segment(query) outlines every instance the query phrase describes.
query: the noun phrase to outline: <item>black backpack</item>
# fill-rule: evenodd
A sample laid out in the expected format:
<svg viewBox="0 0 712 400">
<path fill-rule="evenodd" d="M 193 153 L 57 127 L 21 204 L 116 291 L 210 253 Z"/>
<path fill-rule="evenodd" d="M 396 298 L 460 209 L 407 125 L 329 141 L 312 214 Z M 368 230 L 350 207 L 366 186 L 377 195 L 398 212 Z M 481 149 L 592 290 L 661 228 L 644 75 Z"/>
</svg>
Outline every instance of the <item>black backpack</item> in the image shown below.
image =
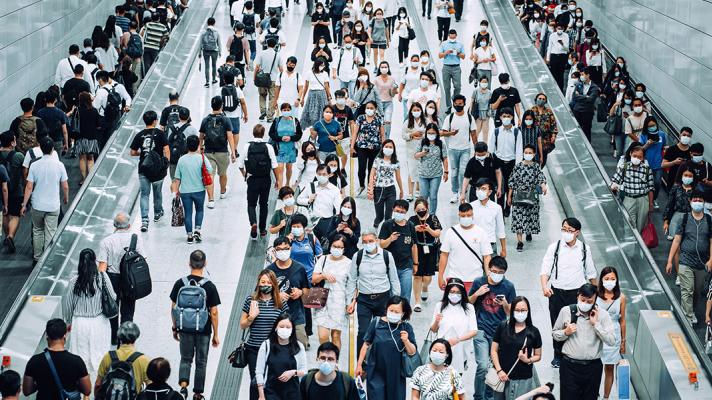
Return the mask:
<svg viewBox="0 0 712 400">
<path fill-rule="evenodd" d="M 119 93 L 115 90 L 115 86 L 111 85 L 111 90 L 105 87 L 101 87 L 108 92 L 106 101 L 106 105 L 104 108 L 104 117 L 109 121 L 118 121 L 122 114 L 123 101 Z"/>
<path fill-rule="evenodd" d="M 136 389 L 136 383 L 133 368 L 133 363 L 144 354 L 138 352 L 134 352 L 124 361 L 120 360 L 116 351 L 109 351 L 111 362 L 109 369 L 107 373 L 102 380 L 101 387 L 97 395 L 104 400 L 135 400 L 137 396 Z"/>
<path fill-rule="evenodd" d="M 23 176 L 22 167 L 18 168 L 12 168 L 11 164 L 14 157 L 17 152 L 14 149 L 4 154 L 0 153 L 0 165 L 4 166 L 10 178 L 8 189 L 10 195 L 21 195 L 23 192 Z"/>
<path fill-rule="evenodd" d="M 225 144 L 226 140 L 223 123 L 223 116 L 221 115 L 210 114 L 208 117 L 208 120 L 206 124 L 206 131 L 204 132 L 205 144 L 207 148 L 215 147 L 219 147 Z"/>
<path fill-rule="evenodd" d="M 168 21 L 168 12 L 167 8 L 160 8 L 156 7 L 156 13 L 159 17 L 159 22 L 165 25 L 167 25 Z"/>
<path fill-rule="evenodd" d="M 180 119 L 179 114 L 180 106 L 174 105 L 176 106 L 171 106 L 170 110 L 167 117 L 166 124 L 169 128 L 179 123 Z"/>
<path fill-rule="evenodd" d="M 244 30 L 245 34 L 254 34 L 255 32 L 255 13 L 248 15 L 243 13 L 242 22 L 244 24 L 245 28 Z"/>
<path fill-rule="evenodd" d="M 148 296 L 152 291 L 152 284 L 149 267 L 144 257 L 136 251 L 137 235 L 133 234 L 131 238 L 130 246 L 124 250 L 126 251 L 120 262 L 120 274 L 121 280 L 120 284 L 121 290 L 121 297 L 130 300 L 137 300 Z"/>
<path fill-rule="evenodd" d="M 263 44 L 263 50 L 266 50 L 268 46 L 267 47 L 268 40 L 273 39 L 277 45 L 278 43 L 279 45 L 279 29 L 273 32 L 272 31 L 273 28 L 269 27 L 266 31 Z"/>
<path fill-rule="evenodd" d="M 236 110 L 240 104 L 240 100 L 238 97 L 237 88 L 232 84 L 228 84 L 221 89 L 221 95 L 223 103 L 223 110 L 228 112 L 232 112 Z"/>
<path fill-rule="evenodd" d="M 140 173 L 148 178 L 152 183 L 163 179 L 167 173 L 168 162 L 162 153 L 158 153 L 153 147 L 154 138 L 156 134 L 155 129 L 151 134 L 151 149 L 147 151 L 143 156 L 143 159 L 140 161 L 138 169 Z"/>
<path fill-rule="evenodd" d="M 386 274 L 387 278 L 389 276 L 390 268 L 390 262 L 389 251 L 383 249 L 383 254 L 382 252 L 384 262 L 386 267 Z M 362 249 L 357 252 L 356 264 L 357 266 L 357 278 L 360 274 L 360 265 L 362 261 L 363 257 L 364 250 Z"/>
<path fill-rule="evenodd" d="M 130 57 L 135 59 L 141 57 L 143 54 L 143 44 L 140 35 L 136 33 L 130 33 L 128 44 L 126 50 L 126 54 Z"/>
<path fill-rule="evenodd" d="M 187 145 L 186 138 L 184 134 L 185 131 L 189 125 L 189 123 L 186 123 L 177 129 L 175 125 L 170 125 L 168 129 L 169 129 L 170 134 L 168 138 L 168 142 L 170 150 L 170 164 L 176 165 L 181 156 L 187 154 Z"/>
<path fill-rule="evenodd" d="M 272 170 L 271 163 L 267 147 L 267 143 L 263 142 L 250 142 L 247 153 L 247 158 L 245 162 L 245 165 L 247 173 L 254 177 L 269 177 L 270 171 Z"/>
<path fill-rule="evenodd" d="M 218 68 L 219 84 L 222 87 L 226 85 L 226 82 L 224 77 L 226 73 L 231 72 L 236 79 L 240 74 L 241 76 L 241 72 L 236 66 L 228 64 L 224 64 Z"/>
<path fill-rule="evenodd" d="M 90 55 L 95 55 L 95 51 L 91 50 L 86 52 L 82 50 L 80 53 L 81 57 L 80 58 L 81 60 L 86 61 L 87 57 Z M 71 62 L 70 65 L 71 67 Z"/>
<path fill-rule="evenodd" d="M 63 137 L 62 125 L 61 121 L 55 118 L 50 119 L 43 119 L 44 124 L 45 123 L 49 137 L 56 141 L 61 140 Z"/>
<path fill-rule="evenodd" d="M 686 228 L 690 214 L 689 212 L 684 214 L 681 223 L 680 227 L 681 235 L 681 239 L 684 240 L 685 236 Z M 708 214 L 704 212 L 704 217 L 708 226 L 708 232 L 707 230 L 708 239 L 712 237 L 712 217 Z"/>
<path fill-rule="evenodd" d="M 235 35 L 233 35 L 233 39 L 229 49 L 229 53 L 235 57 L 235 62 L 240 62 L 240 63 L 244 60 L 244 56 L 243 37 L 238 37 Z"/>
</svg>

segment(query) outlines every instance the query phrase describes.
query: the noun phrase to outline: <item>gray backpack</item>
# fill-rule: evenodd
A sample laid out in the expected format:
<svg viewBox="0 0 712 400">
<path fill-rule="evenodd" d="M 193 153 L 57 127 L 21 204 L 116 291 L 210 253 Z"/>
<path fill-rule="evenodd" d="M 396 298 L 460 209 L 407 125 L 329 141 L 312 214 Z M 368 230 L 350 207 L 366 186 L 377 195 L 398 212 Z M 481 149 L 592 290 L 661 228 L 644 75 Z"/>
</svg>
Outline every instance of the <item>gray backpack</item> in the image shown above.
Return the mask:
<svg viewBox="0 0 712 400">
<path fill-rule="evenodd" d="M 206 277 L 197 282 L 184 276 L 182 280 L 184 286 L 179 289 L 176 300 L 176 305 L 172 312 L 175 323 L 178 331 L 184 333 L 201 333 L 209 320 L 209 312 L 207 306 L 207 295 L 203 285 L 209 281 Z"/>
<path fill-rule="evenodd" d="M 219 51 L 218 47 L 217 38 L 216 32 L 212 29 L 208 28 L 203 34 L 201 38 L 201 49 L 204 51 Z"/>
</svg>

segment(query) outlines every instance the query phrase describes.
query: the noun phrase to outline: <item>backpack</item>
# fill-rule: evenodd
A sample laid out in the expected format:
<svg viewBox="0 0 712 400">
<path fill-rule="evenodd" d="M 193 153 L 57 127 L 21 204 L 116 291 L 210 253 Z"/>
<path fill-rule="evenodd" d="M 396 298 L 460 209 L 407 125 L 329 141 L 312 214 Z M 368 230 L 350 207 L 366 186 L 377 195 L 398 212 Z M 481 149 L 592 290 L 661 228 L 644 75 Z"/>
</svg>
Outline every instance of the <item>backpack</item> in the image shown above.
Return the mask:
<svg viewBox="0 0 712 400">
<path fill-rule="evenodd" d="M 350 393 L 352 380 L 350 376 L 346 373 L 337 370 L 337 374 L 341 379 L 342 385 L 339 391 L 340 393 L 339 399 L 348 398 Z M 309 392 L 309 389 L 314 379 L 314 376 L 318 369 L 311 369 L 303 379 L 305 382 L 305 392 L 308 396 Z"/>
<path fill-rule="evenodd" d="M 226 84 L 225 79 L 224 77 L 226 73 L 231 72 L 235 78 L 242 74 L 241 72 L 236 66 L 228 64 L 222 64 L 218 69 L 219 83 L 221 87 L 225 86 Z"/>
<path fill-rule="evenodd" d="M 87 57 L 90 55 L 95 55 L 95 51 L 91 50 L 86 52 L 82 50 L 80 53 L 81 55 L 80 59 L 84 61 L 86 61 Z M 69 61 L 71 67 L 72 65 L 71 60 L 70 62 Z"/>
<path fill-rule="evenodd" d="M 254 177 L 269 177 L 270 171 L 272 170 L 271 165 L 271 161 L 267 147 L 269 145 L 264 142 L 250 142 L 247 152 L 247 158 L 245 161 L 245 165 L 247 173 Z"/>
<path fill-rule="evenodd" d="M 263 44 L 263 50 L 266 50 L 268 46 L 267 45 L 268 40 L 273 38 L 275 42 L 278 46 L 279 44 L 279 29 L 273 32 L 271 27 L 266 30 L 266 31 Z M 275 48 L 277 47 L 276 45 Z"/>
<path fill-rule="evenodd" d="M 555 274 L 555 279 L 558 279 L 558 258 L 561 241 L 560 239 L 557 243 L 555 251 L 553 258 L 553 261 L 549 276 L 551 276 L 552 272 L 556 271 Z M 585 277 L 586 266 L 586 262 L 587 250 L 585 242 L 581 242 L 583 247 L 582 250 L 582 259 L 584 275 Z"/>
<path fill-rule="evenodd" d="M 177 106 L 171 106 L 171 108 L 168 114 L 166 123 L 169 128 L 179 123 L 180 121 L 179 113 L 180 107 L 180 106 L 175 105 Z"/>
<path fill-rule="evenodd" d="M 384 262 L 386 266 L 386 276 L 389 276 L 390 269 L 389 262 L 390 264 L 390 259 L 388 256 L 389 252 L 387 250 L 383 249 L 383 256 Z M 362 249 L 357 252 L 356 264 L 357 266 L 357 277 L 359 276 L 360 272 L 360 265 L 362 261 L 363 257 L 364 250 Z"/>
<path fill-rule="evenodd" d="M 233 39 L 230 46 L 229 54 L 235 56 L 235 62 L 243 63 L 244 58 L 243 37 L 238 37 L 235 35 L 233 35 Z"/>
<path fill-rule="evenodd" d="M 168 12 L 167 8 L 161 8 L 157 7 L 156 9 L 156 13 L 159 17 L 159 22 L 165 25 L 167 25 L 168 21 Z"/>
<path fill-rule="evenodd" d="M 574 324 L 577 322 L 578 316 L 578 311 L 577 304 L 572 304 L 568 306 L 570 311 L 571 316 L 570 317 L 570 324 Z"/>
<path fill-rule="evenodd" d="M 138 352 L 134 352 L 124 361 L 120 360 L 116 351 L 109 351 L 111 362 L 108 372 L 104 377 L 101 383 L 101 387 L 99 391 L 100 397 L 105 400 L 133 400 L 137 398 L 136 387 L 136 383 L 133 368 L 133 363 L 144 354 Z"/>
<path fill-rule="evenodd" d="M 246 34 L 250 35 L 255 33 L 255 14 L 244 14 L 243 12 L 242 21 L 243 25 L 244 23 L 245 28 L 244 30 L 245 34 Z"/>
<path fill-rule="evenodd" d="M 62 136 L 63 138 L 62 121 L 54 118 L 53 118 L 46 120 L 42 119 L 46 126 L 49 137 L 56 141 L 61 140 Z"/>
<path fill-rule="evenodd" d="M 226 140 L 225 135 L 223 128 L 223 119 L 222 115 L 209 114 L 208 119 L 206 126 L 206 130 L 204 134 L 205 141 L 206 147 L 219 147 L 223 145 Z"/>
<path fill-rule="evenodd" d="M 343 46 L 340 51 L 339 61 L 337 64 L 337 75 L 341 74 L 340 73 L 340 69 L 342 62 L 343 56 L 345 49 Z M 353 65 L 356 65 L 355 61 L 357 57 L 356 56 L 356 51 L 360 51 L 355 46 L 353 49 L 352 47 L 352 51 L 353 61 L 354 59 Z"/>
<path fill-rule="evenodd" d="M 496 152 L 498 145 L 498 143 L 499 127 L 497 127 L 494 132 L 495 142 L 495 148 L 491 151 Z M 519 128 L 515 127 L 513 127 L 513 130 L 515 142 L 515 146 L 516 146 L 516 142 L 519 132 L 520 132 Z"/>
<path fill-rule="evenodd" d="M 161 180 L 166 176 L 167 164 L 165 157 L 153 149 L 154 136 L 157 134 L 154 130 L 151 134 L 151 149 L 146 152 L 139 164 L 138 172 L 147 177 L 151 182 L 155 182 Z"/>
<path fill-rule="evenodd" d="M 38 137 L 38 127 L 37 122 L 40 118 L 33 116 L 28 117 L 20 116 L 19 118 L 19 122 L 16 134 L 17 138 L 16 149 L 24 154 L 29 150 L 35 147 L 39 146 Z"/>
<path fill-rule="evenodd" d="M 22 167 L 18 168 L 12 168 L 11 164 L 14 157 L 17 152 L 15 150 L 11 150 L 3 156 L 0 152 L 0 165 L 4 166 L 10 178 L 8 189 L 10 195 L 23 195 L 23 176 Z"/>
<path fill-rule="evenodd" d="M 176 305 L 172 312 L 175 323 L 178 331 L 184 333 L 201 333 L 204 328 L 209 321 L 209 312 L 207 306 L 207 293 L 202 286 L 210 280 L 204 277 L 197 282 L 191 278 L 190 282 L 186 276 L 182 278 L 183 287 L 178 290 L 176 300 Z"/>
<path fill-rule="evenodd" d="M 218 47 L 217 38 L 216 32 L 212 29 L 208 28 L 203 34 L 201 38 L 201 47 L 202 51 L 219 51 Z"/>
<path fill-rule="evenodd" d="M 152 284 L 149 267 L 146 260 L 141 254 L 136 251 L 137 235 L 133 234 L 131 238 L 130 246 L 125 249 L 125 253 L 120 262 L 121 288 L 121 297 L 131 300 L 137 300 L 148 296 L 152 291 Z"/>
<path fill-rule="evenodd" d="M 170 134 L 168 138 L 168 143 L 170 151 L 170 164 L 176 165 L 181 156 L 187 154 L 187 145 L 186 138 L 184 134 L 185 131 L 190 124 L 186 123 L 178 129 L 173 125 L 169 126 L 169 130 Z"/>
<path fill-rule="evenodd" d="M 232 112 L 236 110 L 240 104 L 240 100 L 238 97 L 237 88 L 232 84 L 228 84 L 221 89 L 221 95 L 223 103 L 223 110 L 227 112 Z"/>
<path fill-rule="evenodd" d="M 106 104 L 104 108 L 104 117 L 109 121 L 118 121 L 122 114 L 122 103 L 123 101 L 119 93 L 115 90 L 115 86 L 113 84 L 110 89 L 103 87 L 101 88 L 107 91 L 107 95 Z"/>
<path fill-rule="evenodd" d="M 130 33 L 130 35 L 126 50 L 126 54 L 132 58 L 140 58 L 143 54 L 143 44 L 140 35 L 136 33 Z"/>
</svg>

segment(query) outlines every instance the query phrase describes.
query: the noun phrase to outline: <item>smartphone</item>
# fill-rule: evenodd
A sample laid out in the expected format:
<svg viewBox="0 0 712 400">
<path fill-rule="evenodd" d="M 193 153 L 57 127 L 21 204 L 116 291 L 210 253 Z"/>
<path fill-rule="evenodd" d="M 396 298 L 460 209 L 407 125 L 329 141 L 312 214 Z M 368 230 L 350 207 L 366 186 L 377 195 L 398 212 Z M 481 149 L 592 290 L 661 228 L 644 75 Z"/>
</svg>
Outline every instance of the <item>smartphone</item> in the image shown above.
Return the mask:
<svg viewBox="0 0 712 400">
<path fill-rule="evenodd" d="M 423 152 L 428 153 L 429 151 L 429 147 L 423 147 L 422 150 Z"/>
<path fill-rule="evenodd" d="M 497 300 L 501 302 L 501 301 L 505 300 L 505 295 L 500 295 L 502 294 L 496 296 L 496 298 Z"/>
</svg>

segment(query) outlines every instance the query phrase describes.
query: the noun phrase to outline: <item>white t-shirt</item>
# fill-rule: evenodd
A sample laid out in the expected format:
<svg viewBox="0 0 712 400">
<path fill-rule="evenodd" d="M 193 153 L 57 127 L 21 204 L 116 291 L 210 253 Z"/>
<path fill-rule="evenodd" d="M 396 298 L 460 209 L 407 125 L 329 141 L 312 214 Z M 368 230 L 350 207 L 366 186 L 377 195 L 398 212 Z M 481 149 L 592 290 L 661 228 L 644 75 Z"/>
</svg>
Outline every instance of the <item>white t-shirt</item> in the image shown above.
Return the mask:
<svg viewBox="0 0 712 400">
<path fill-rule="evenodd" d="M 439 95 L 437 91 L 430 87 L 427 91 L 423 91 L 419 88 L 412 90 L 408 95 L 409 104 L 416 102 L 420 103 L 423 108 L 425 108 L 427 103 L 432 100 L 437 102 L 439 99 Z"/>
<path fill-rule="evenodd" d="M 24 158 L 23 163 L 24 168 L 30 168 L 30 163 L 32 160 L 31 152 L 34 157 L 37 161 L 44 156 L 39 146 L 37 146 L 27 151 Z M 59 160 L 57 153 L 53 150 L 49 156 L 49 157 L 54 159 Z"/>
<path fill-rule="evenodd" d="M 304 84 L 303 76 L 296 72 L 294 72 L 290 75 L 287 71 L 280 73 L 279 77 L 275 82 L 275 86 L 280 87 L 279 97 L 277 102 L 278 106 L 284 103 L 288 103 L 292 106 L 299 96 L 297 87 Z"/>
<path fill-rule="evenodd" d="M 494 54 L 493 48 L 490 46 L 488 46 L 487 49 L 480 47 L 476 48 L 475 53 L 478 59 L 478 60 L 487 59 L 493 58 Z M 492 70 L 492 64 L 490 61 L 485 63 L 477 63 L 477 70 Z"/>
<path fill-rule="evenodd" d="M 467 304 L 467 313 L 459 304 L 454 306 L 450 304 L 441 311 L 441 301 L 435 305 L 433 316 L 431 322 L 431 327 L 435 320 L 436 316 L 441 313 L 443 316 L 439 324 L 439 329 L 436 335 L 438 339 L 443 338 L 447 340 L 454 338 L 459 338 L 473 331 L 478 329 L 475 309 L 472 304 Z M 473 341 L 469 340 L 465 340 L 458 343 L 452 347 L 452 361 L 449 365 L 459 371 L 464 371 L 464 365 L 469 355 L 473 350 Z"/>
<path fill-rule="evenodd" d="M 68 180 L 67 172 L 63 164 L 58 160 L 51 157 L 43 158 L 35 162 L 30 166 L 27 181 L 33 183 L 33 190 L 31 198 L 32 204 L 32 208 L 38 211 L 51 212 L 55 212 L 59 210 L 61 205 L 60 200 L 60 184 Z"/>
<path fill-rule="evenodd" d="M 396 32 L 399 38 L 402 38 L 407 39 L 408 37 L 408 27 L 413 26 L 409 17 L 407 17 L 403 19 L 402 20 L 400 16 L 398 16 L 395 22 L 395 26 Z"/>
<path fill-rule="evenodd" d="M 238 104 L 237 108 L 235 110 L 231 111 L 223 110 L 225 114 L 228 118 L 240 118 L 242 115 L 242 110 L 241 105 Z M 237 94 L 237 98 L 243 103 L 241 104 L 246 104 L 246 100 L 243 92 L 242 91 L 239 86 L 235 86 Z"/>
<path fill-rule="evenodd" d="M 451 116 L 449 115 L 445 116 L 442 129 L 447 131 L 452 130 L 460 130 L 456 135 L 445 137 L 444 140 L 448 148 L 448 149 L 459 150 L 466 150 L 470 149 L 472 145 L 470 135 L 470 131 L 475 130 L 476 129 L 475 118 L 469 119 L 467 112 L 466 112 L 461 116 L 452 113 L 452 128 L 450 124 Z"/>
<path fill-rule="evenodd" d="M 411 68 L 407 68 L 405 72 L 401 78 L 400 83 L 405 85 L 403 92 L 404 99 L 407 99 L 409 94 L 414 90 L 419 88 L 420 76 L 421 71 L 419 67 L 414 70 Z"/>
<path fill-rule="evenodd" d="M 310 91 L 315 90 L 325 90 L 325 85 L 328 81 L 329 77 L 326 71 L 323 71 L 315 74 L 313 71 L 310 71 L 308 75 L 309 89 Z"/>
<path fill-rule="evenodd" d="M 493 251 L 487 235 L 483 229 L 475 225 L 469 229 L 464 229 L 459 224 L 448 229 L 442 240 L 441 251 L 449 253 L 447 265 L 445 272 L 445 278 L 455 277 L 459 278 L 465 282 L 472 282 L 477 278 L 483 276 L 483 267 L 481 262 L 477 258 L 481 259 L 486 255 L 491 255 Z M 477 253 L 476 257 L 473 254 L 452 229 L 457 229 L 457 231 L 472 249 Z"/>
</svg>

